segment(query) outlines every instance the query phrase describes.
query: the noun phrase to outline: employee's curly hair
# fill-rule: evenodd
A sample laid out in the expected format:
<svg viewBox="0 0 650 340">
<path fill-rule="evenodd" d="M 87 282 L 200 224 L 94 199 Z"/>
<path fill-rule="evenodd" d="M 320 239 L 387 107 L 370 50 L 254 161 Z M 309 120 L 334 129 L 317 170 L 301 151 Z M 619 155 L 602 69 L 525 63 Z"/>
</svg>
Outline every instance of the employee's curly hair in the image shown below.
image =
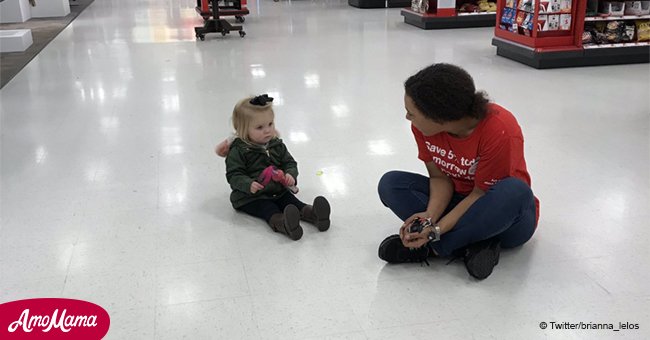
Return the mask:
<svg viewBox="0 0 650 340">
<path fill-rule="evenodd" d="M 438 123 L 456 121 L 466 117 L 481 119 L 485 116 L 489 100 L 485 92 L 476 90 L 472 77 L 463 69 L 454 65 L 443 63 L 439 63 L 428 66 L 406 80 L 404 85 L 406 94 L 412 99 L 416 107 L 428 118 Z"/>
</svg>

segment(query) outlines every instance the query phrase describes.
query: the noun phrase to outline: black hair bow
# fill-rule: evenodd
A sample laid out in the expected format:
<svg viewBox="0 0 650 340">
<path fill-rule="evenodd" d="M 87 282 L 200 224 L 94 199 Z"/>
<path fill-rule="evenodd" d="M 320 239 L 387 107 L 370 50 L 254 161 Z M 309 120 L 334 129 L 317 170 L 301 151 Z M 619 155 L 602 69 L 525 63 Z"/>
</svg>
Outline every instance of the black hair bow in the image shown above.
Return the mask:
<svg viewBox="0 0 650 340">
<path fill-rule="evenodd" d="M 263 94 L 258 96 L 257 96 L 250 100 L 249 102 L 253 105 L 264 106 L 268 103 L 273 101 L 274 98 L 268 96 L 268 94 Z"/>
</svg>

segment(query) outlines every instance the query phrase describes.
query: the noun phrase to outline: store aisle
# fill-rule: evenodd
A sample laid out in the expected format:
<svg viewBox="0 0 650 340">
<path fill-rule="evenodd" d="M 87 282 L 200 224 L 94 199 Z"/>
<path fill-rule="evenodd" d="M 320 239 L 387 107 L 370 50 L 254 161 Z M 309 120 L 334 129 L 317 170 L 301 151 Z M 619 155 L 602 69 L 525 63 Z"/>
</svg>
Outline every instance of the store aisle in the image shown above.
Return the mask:
<svg viewBox="0 0 650 340">
<path fill-rule="evenodd" d="M 106 308 L 111 317 L 110 339 L 342 338 L 346 339 L 409 338 L 604 338 L 617 333 L 600 330 L 540 330 L 540 322 L 640 323 L 641 329 L 625 331 L 632 338 L 647 337 L 650 317 L 649 268 L 650 172 L 650 71 L 647 64 L 539 71 L 495 55 L 490 28 L 426 31 L 404 24 L 398 9 L 363 10 L 349 7 L 346 1 L 251 1 L 245 25 L 247 36 L 211 34 L 203 42 L 195 41 L 193 27 L 202 23 L 191 0 L 150 1 L 95 1 L 0 92 L 1 150 L 0 302 L 36 297 L 66 297 L 91 301 Z M 467 69 L 494 100 L 518 116 L 526 139 L 526 154 L 535 192 L 542 204 L 539 231 L 524 248 L 504 252 L 494 274 L 481 283 L 469 278 L 462 262 L 433 261 L 429 267 L 417 265 L 386 266 L 377 256 L 377 245 L 402 224 L 377 200 L 376 185 L 384 171 L 402 169 L 424 173 L 403 109 L 403 81 L 414 72 L 433 62 L 452 62 Z M 213 153 L 214 145 L 229 134 L 231 109 L 239 98 L 263 92 L 275 97 L 276 124 L 299 166 L 300 198 L 306 201 L 321 193 L 332 202 L 332 227 L 324 234 L 305 224 L 305 235 L 297 243 L 270 231 L 262 222 L 234 212 L 229 203 L 224 161 Z"/>
</svg>

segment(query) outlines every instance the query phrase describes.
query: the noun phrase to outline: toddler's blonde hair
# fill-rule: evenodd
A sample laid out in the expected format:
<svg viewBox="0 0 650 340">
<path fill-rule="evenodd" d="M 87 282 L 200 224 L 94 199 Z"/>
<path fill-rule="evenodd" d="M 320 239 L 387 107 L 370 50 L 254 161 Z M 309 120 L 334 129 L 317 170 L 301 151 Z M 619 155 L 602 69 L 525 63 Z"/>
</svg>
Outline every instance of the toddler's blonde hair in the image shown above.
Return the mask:
<svg viewBox="0 0 650 340">
<path fill-rule="evenodd" d="M 250 102 L 255 96 L 250 96 L 239 101 L 235 106 L 233 110 L 232 121 L 235 133 L 238 137 L 248 143 L 251 143 L 248 133 L 250 123 L 255 115 L 265 112 L 271 112 L 274 117 L 274 112 L 272 108 L 272 102 L 268 102 L 263 106 L 250 104 Z"/>
</svg>

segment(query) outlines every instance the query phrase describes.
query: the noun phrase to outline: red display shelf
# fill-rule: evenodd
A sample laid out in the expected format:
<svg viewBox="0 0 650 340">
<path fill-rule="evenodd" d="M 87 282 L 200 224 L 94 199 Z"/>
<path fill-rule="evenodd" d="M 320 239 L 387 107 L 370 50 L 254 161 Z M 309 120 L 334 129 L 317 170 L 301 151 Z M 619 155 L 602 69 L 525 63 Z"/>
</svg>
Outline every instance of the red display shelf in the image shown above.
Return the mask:
<svg viewBox="0 0 650 340">
<path fill-rule="evenodd" d="M 535 1 L 533 12 L 527 11 L 527 15 L 532 15 L 532 29 L 522 29 L 517 25 L 516 32 L 500 27 L 511 28 L 509 16 L 503 17 L 504 13 L 514 11 L 510 9 L 506 10 L 506 0 L 497 0 L 497 23 L 492 44 L 498 48 L 496 54 L 541 69 L 548 68 L 603 65 L 638 63 L 650 63 L 650 44 L 644 42 L 582 46 L 582 37 L 585 27 L 585 22 L 594 21 L 633 20 L 645 20 L 650 19 L 650 15 L 630 16 L 586 17 L 587 0 L 571 0 L 570 7 L 571 11 L 562 11 L 549 14 L 540 12 L 540 0 Z M 550 15 L 570 14 L 570 30 L 541 30 L 542 25 L 548 22 Z M 517 9 L 517 15 L 524 10 Z M 539 19 L 543 15 L 546 21 Z M 558 27 L 556 21 L 554 28 Z"/>
<path fill-rule="evenodd" d="M 573 44 L 574 40 L 573 35 L 552 36 L 540 37 L 528 36 L 501 29 L 497 27 L 495 30 L 495 36 L 502 38 L 502 39 L 512 41 L 519 44 L 534 48 L 561 46 L 569 46 Z M 558 32 L 549 31 L 549 35 L 558 34 L 565 31 L 556 31 Z"/>
<path fill-rule="evenodd" d="M 230 8 L 226 7 L 222 8 L 220 5 L 219 14 L 221 16 L 233 16 L 237 17 L 238 21 L 243 22 L 243 16 L 247 15 L 250 13 L 247 7 L 247 0 L 241 0 L 241 8 Z M 209 0 L 197 0 L 197 5 L 195 8 L 196 12 L 205 20 L 209 20 L 212 15 L 209 5 Z"/>
</svg>

